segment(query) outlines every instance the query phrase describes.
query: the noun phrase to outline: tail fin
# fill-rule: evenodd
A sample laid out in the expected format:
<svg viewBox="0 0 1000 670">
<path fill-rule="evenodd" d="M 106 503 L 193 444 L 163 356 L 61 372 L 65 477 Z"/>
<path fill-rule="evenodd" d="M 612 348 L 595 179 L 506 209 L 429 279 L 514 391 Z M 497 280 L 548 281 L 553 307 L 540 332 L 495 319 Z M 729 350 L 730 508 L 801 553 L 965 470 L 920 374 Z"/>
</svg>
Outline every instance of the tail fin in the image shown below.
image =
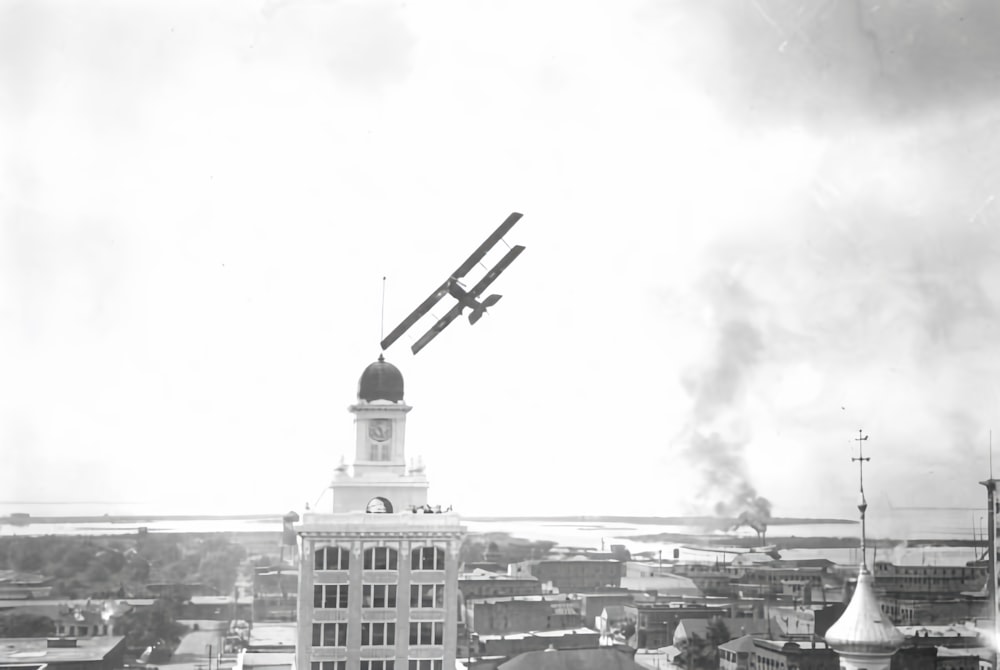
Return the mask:
<svg viewBox="0 0 1000 670">
<path fill-rule="evenodd" d="M 481 302 L 479 307 L 472 311 L 469 316 L 469 320 L 470 324 L 474 324 L 478 322 L 485 313 L 487 308 L 496 304 L 502 296 L 497 294 L 492 294 Z"/>
</svg>

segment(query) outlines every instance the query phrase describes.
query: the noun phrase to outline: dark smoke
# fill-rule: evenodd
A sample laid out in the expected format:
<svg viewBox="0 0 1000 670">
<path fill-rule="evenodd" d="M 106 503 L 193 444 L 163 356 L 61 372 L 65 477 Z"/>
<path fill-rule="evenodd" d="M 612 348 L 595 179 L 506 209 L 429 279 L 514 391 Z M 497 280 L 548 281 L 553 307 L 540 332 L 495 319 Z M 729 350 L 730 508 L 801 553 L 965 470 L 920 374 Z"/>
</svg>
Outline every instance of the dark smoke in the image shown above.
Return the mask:
<svg viewBox="0 0 1000 670">
<path fill-rule="evenodd" d="M 716 500 L 711 509 L 716 515 L 734 519 L 735 527 L 751 526 L 763 539 L 771 516 L 771 502 L 758 494 L 748 479 L 744 450 L 749 440 L 746 427 L 740 420 L 740 411 L 747 388 L 764 352 L 763 337 L 751 319 L 755 304 L 740 284 L 733 278 L 726 278 L 708 284 L 710 299 L 717 322 L 717 336 L 709 363 L 688 376 L 684 384 L 693 397 L 692 421 L 679 440 L 684 456 L 698 471 L 702 481 L 701 496 Z"/>
<path fill-rule="evenodd" d="M 771 518 L 771 502 L 765 498 L 757 495 L 753 487 L 746 485 L 737 495 L 735 508 L 741 510 L 738 514 L 732 529 L 735 530 L 743 526 L 749 526 L 756 532 L 762 544 L 766 543 L 766 535 L 767 525 Z M 728 515 L 728 510 L 717 508 L 716 513 L 722 515 Z"/>
</svg>

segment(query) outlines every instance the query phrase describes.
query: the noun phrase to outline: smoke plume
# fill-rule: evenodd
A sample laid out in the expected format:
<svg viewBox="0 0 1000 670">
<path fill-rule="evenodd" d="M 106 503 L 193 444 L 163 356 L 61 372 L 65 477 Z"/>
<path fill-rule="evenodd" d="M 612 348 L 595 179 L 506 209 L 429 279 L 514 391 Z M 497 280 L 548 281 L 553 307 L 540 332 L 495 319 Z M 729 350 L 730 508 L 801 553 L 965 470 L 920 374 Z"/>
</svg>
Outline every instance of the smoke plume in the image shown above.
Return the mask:
<svg viewBox="0 0 1000 670">
<path fill-rule="evenodd" d="M 697 470 L 701 478 L 700 497 L 713 500 L 712 511 L 718 516 L 735 519 L 735 527 L 750 526 L 763 538 L 770 518 L 771 503 L 757 493 L 748 476 L 745 451 L 750 431 L 741 411 L 749 384 L 764 354 L 763 338 L 753 319 L 755 303 L 737 279 L 731 275 L 711 279 L 706 286 L 712 313 L 712 326 L 716 334 L 707 363 L 692 371 L 684 382 L 692 398 L 692 419 L 678 440 L 683 455 Z"/>
</svg>

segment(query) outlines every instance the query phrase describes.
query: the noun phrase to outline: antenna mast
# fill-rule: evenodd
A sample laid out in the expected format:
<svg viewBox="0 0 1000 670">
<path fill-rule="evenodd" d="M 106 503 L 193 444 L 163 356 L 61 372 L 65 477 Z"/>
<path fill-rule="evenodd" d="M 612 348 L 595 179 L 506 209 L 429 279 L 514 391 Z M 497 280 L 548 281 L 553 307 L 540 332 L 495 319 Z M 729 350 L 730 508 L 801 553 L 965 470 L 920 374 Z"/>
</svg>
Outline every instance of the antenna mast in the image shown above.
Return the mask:
<svg viewBox="0 0 1000 670">
<path fill-rule="evenodd" d="M 861 501 L 858 507 L 860 513 L 861 525 L 861 557 L 862 569 L 867 571 L 866 552 L 866 514 L 867 504 L 864 492 L 863 483 L 863 467 L 864 463 L 870 461 L 870 457 L 863 457 L 863 443 L 868 440 L 868 435 L 863 435 L 863 431 L 859 428 L 858 437 L 853 439 L 859 444 L 859 453 L 858 457 L 852 457 L 852 462 L 858 462 L 859 466 L 859 486 Z"/>
<path fill-rule="evenodd" d="M 386 281 L 386 276 L 383 276 L 382 281 L 381 313 L 380 328 L 380 341 L 384 340 L 384 313 L 385 303 Z"/>
</svg>

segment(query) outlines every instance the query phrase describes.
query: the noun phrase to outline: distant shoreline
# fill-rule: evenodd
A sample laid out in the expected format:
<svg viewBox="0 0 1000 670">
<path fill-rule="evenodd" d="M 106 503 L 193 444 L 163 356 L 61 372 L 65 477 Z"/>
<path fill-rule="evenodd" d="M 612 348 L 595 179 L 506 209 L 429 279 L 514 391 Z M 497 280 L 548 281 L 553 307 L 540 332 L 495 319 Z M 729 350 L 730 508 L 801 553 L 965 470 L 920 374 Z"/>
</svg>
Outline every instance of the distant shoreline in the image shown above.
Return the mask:
<svg viewBox="0 0 1000 670">
<path fill-rule="evenodd" d="M 68 523 L 123 523 L 213 520 L 282 521 L 284 514 L 196 515 L 116 515 L 46 516 L 26 514 L 0 517 L 0 524 L 15 525 Z M 463 516 L 463 519 L 470 521 L 495 522 L 512 522 L 527 521 L 585 523 L 589 522 L 642 524 L 647 525 L 673 525 L 686 526 L 697 525 L 713 527 L 730 527 L 735 523 L 734 519 L 709 516 L 598 516 L 583 515 L 575 516 Z M 808 518 L 776 517 L 768 520 L 768 526 L 832 524 L 858 524 L 857 520 L 833 518 Z"/>
<path fill-rule="evenodd" d="M 503 536 L 515 539 L 524 539 L 515 528 L 503 528 L 502 523 L 535 522 L 557 524 L 613 523 L 642 525 L 702 527 L 705 532 L 642 532 L 644 528 L 621 529 L 620 538 L 632 541 L 650 543 L 668 543 L 709 547 L 748 550 L 761 546 L 761 538 L 748 535 L 719 534 L 711 531 L 731 531 L 735 522 L 731 519 L 703 516 L 578 516 L 474 516 L 462 517 L 464 521 L 498 523 L 502 526 L 494 529 L 472 530 L 467 535 L 486 537 Z M 274 522 L 274 530 L 236 527 L 214 530 L 156 529 L 156 535 L 210 536 L 222 534 L 268 538 L 280 536 L 284 514 L 194 515 L 105 515 L 45 516 L 23 515 L 0 517 L 0 525 L 16 528 L 62 524 L 133 524 L 141 527 L 123 533 L 111 531 L 84 533 L 94 537 L 130 537 L 142 532 L 141 526 L 148 523 L 179 521 L 255 521 Z M 767 544 L 780 550 L 856 548 L 859 541 L 856 536 L 810 536 L 780 535 L 776 534 L 766 536 Z M 913 547 L 984 547 L 982 540 L 947 538 L 925 538 L 905 540 L 883 537 L 868 539 L 871 547 L 887 548 L 904 544 Z M 769 527 L 801 525 L 856 525 L 858 521 L 849 519 L 780 517 L 769 520 Z M 44 536 L 74 536 L 79 533 L 54 529 Z"/>
<path fill-rule="evenodd" d="M 282 521 L 283 515 L 277 514 L 226 515 L 105 515 L 67 516 L 37 516 L 33 515 L 0 517 L 0 524 L 19 526 L 38 524 L 79 523 L 130 523 L 172 521 L 232 520 L 245 521 Z"/>
<path fill-rule="evenodd" d="M 710 516 L 584 516 L 463 516 L 463 519 L 471 521 L 544 521 L 582 523 L 589 522 L 606 522 L 657 525 L 675 525 L 684 526 L 699 525 L 715 527 L 731 527 L 736 519 Z M 835 524 L 857 524 L 859 520 L 853 519 L 829 518 L 816 518 L 774 517 L 767 521 L 767 526 Z"/>
</svg>

